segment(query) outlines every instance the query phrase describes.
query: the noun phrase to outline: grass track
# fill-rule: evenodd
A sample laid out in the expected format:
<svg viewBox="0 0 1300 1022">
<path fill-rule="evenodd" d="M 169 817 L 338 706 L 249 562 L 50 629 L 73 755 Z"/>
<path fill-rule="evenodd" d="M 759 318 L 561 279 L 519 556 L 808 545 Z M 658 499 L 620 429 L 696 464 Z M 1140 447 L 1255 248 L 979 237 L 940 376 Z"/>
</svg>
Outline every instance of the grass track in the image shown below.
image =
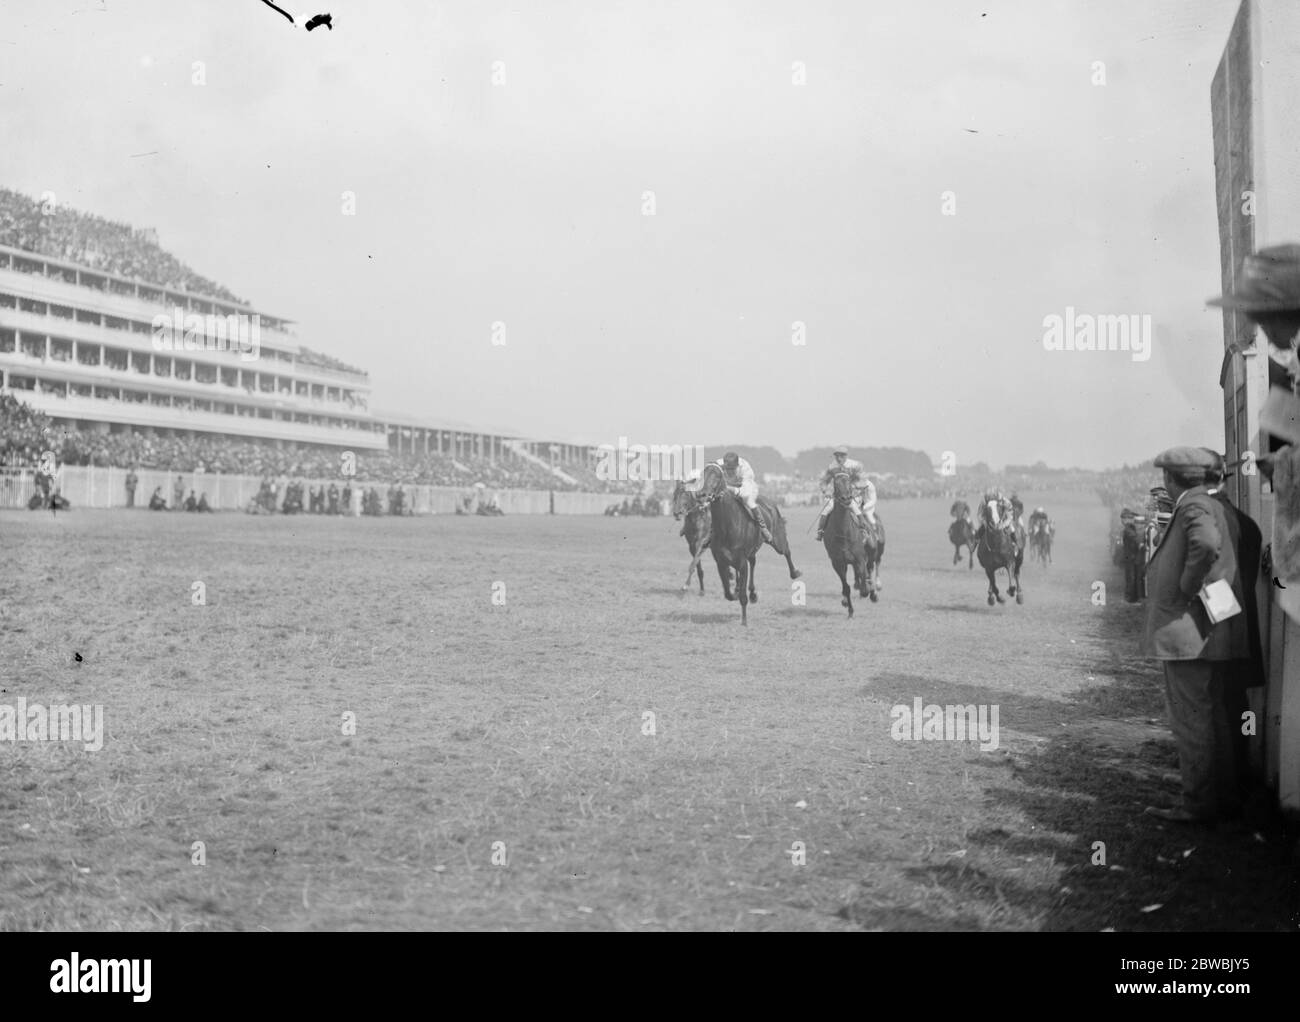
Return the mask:
<svg viewBox="0 0 1300 1022">
<path fill-rule="evenodd" d="M 0 513 L 0 702 L 103 704 L 108 738 L 99 753 L 71 744 L 0 743 L 0 929 L 1103 929 L 1294 929 L 1300 918 L 1284 842 L 1266 819 L 1234 831 L 1185 831 L 1140 816 L 1143 805 L 1177 797 L 1162 774 L 1177 769 L 1155 665 L 1135 656 L 1142 607 L 1127 606 L 1106 549 L 1107 512 L 1092 496 L 1041 497 L 1058 522 L 1055 565 L 1025 567 L 1026 605 L 985 606 L 983 573 L 951 566 L 946 500 L 882 502 L 889 533 L 882 599 L 847 621 L 825 552 L 806 532 L 815 510 L 792 511 L 789 531 L 808 586 L 806 606 L 793 606 L 783 564 L 769 549 L 758 557 L 758 601 L 744 630 L 706 561 L 706 598 L 678 594 L 687 554 L 673 521 L 563 517 L 352 519 L 169 515 L 144 512 Z M 892 741 L 890 708 L 924 702 L 998 705 L 1001 746 Z M 1094 578 L 1110 586 L 1105 608 L 1089 603 Z M 205 842 L 207 865 L 191 865 L 193 841 Z M 1095 841 L 1105 842 L 1107 867 L 1091 865 Z M 191 605 L 193 582 L 206 585 L 206 606 Z M 343 714 L 356 714 L 356 735 L 342 735 Z M 507 865 L 493 865 L 493 842 L 503 842 Z M 794 842 L 803 842 L 807 864 L 792 864 Z M 504 583 L 505 606 L 493 605 L 493 583 Z"/>
</svg>

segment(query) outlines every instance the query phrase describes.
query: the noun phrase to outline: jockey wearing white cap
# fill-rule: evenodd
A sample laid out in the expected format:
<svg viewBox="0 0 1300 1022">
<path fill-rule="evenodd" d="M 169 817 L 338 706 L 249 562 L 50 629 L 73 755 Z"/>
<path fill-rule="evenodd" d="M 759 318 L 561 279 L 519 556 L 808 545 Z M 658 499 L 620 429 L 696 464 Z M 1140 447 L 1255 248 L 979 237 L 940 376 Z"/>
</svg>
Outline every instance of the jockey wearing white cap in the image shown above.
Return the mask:
<svg viewBox="0 0 1300 1022">
<path fill-rule="evenodd" d="M 820 485 L 824 493 L 836 475 L 842 472 L 848 473 L 851 486 L 854 492 L 851 508 L 861 527 L 875 536 L 875 519 L 874 512 L 877 500 L 874 483 L 866 476 L 864 466 L 856 460 L 848 458 L 848 446 L 841 444 L 833 448 L 833 461 L 821 477 Z M 822 540 L 827 519 L 834 505 L 833 492 L 827 500 L 818 519 L 816 540 Z"/>
<path fill-rule="evenodd" d="M 773 544 L 773 537 L 757 506 L 758 489 L 753 469 L 747 461 L 733 452 L 728 452 L 715 463 L 722 469 L 724 480 L 729 490 L 743 501 L 751 517 L 759 528 L 766 543 Z"/>
</svg>

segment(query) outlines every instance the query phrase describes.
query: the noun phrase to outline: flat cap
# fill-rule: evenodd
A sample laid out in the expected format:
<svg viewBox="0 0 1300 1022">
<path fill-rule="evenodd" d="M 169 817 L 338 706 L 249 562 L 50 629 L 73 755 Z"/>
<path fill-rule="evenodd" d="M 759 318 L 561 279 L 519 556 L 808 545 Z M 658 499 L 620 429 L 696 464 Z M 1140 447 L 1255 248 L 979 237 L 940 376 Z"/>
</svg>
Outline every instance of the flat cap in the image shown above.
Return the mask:
<svg viewBox="0 0 1300 1022">
<path fill-rule="evenodd" d="M 848 454 L 848 446 L 844 444 L 838 444 L 833 448 L 832 453 L 835 454 Z"/>
<path fill-rule="evenodd" d="M 1209 448 L 1201 448 L 1211 460 L 1210 471 L 1220 476 L 1226 475 L 1226 462 L 1224 456 Z"/>
<path fill-rule="evenodd" d="M 1219 456 L 1213 452 L 1203 448 L 1187 446 L 1177 446 L 1162 452 L 1154 460 L 1154 467 L 1186 473 L 1202 473 L 1218 468 L 1221 464 Z"/>
</svg>

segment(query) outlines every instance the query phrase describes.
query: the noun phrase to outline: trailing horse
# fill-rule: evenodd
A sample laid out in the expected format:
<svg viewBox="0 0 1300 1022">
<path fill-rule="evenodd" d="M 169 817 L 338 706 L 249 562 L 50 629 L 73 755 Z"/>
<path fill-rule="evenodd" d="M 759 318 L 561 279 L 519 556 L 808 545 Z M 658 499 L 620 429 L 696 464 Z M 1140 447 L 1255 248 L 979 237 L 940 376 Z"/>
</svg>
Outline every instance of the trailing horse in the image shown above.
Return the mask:
<svg viewBox="0 0 1300 1022">
<path fill-rule="evenodd" d="M 975 529 L 969 517 L 964 516 L 954 520 L 950 525 L 948 531 L 948 539 L 954 546 L 953 565 L 959 564 L 961 547 L 966 545 L 968 552 L 968 569 L 973 569 L 973 564 L 975 552 Z"/>
<path fill-rule="evenodd" d="M 852 509 L 854 494 L 848 472 L 837 472 L 833 478 L 833 507 L 827 519 L 823 536 L 823 543 L 841 584 L 842 596 L 841 605 L 847 608 L 849 618 L 854 615 L 851 589 L 847 579 L 847 568 L 853 567 L 854 586 L 862 597 L 869 597 L 872 602 L 878 601 L 880 559 L 883 554 L 884 538 L 883 524 L 877 519 L 878 536 L 873 536 L 861 528 Z"/>
<path fill-rule="evenodd" d="M 997 501 L 989 500 L 982 504 L 980 512 L 981 525 L 976 554 L 988 578 L 988 605 L 1005 602 L 996 585 L 995 572 L 1000 569 L 1007 570 L 1009 582 L 1006 593 L 1015 597 L 1017 604 L 1023 604 L 1023 592 L 1020 582 L 1020 570 L 1023 562 L 1024 550 L 1023 537 L 1014 536 L 998 525 Z"/>
<path fill-rule="evenodd" d="M 714 556 L 727 600 L 739 599 L 742 610 L 742 624 L 747 625 L 747 605 L 758 600 L 752 573 L 757 552 L 764 542 L 760 531 L 741 499 L 730 492 L 721 468 L 715 464 L 707 464 L 702 471 L 696 499 L 700 505 L 709 509 L 711 534 L 709 548 Z M 778 509 L 766 499 L 758 498 L 758 504 L 773 537 L 773 545 L 786 559 L 791 579 L 797 579 L 802 574 L 793 564 L 783 519 Z M 728 568 L 736 571 L 736 596 L 731 595 Z"/>
<path fill-rule="evenodd" d="M 674 518 L 680 521 L 685 519 L 680 534 L 685 537 L 691 557 L 682 591 L 690 589 L 692 572 L 698 575 L 700 596 L 704 595 L 704 573 L 701 561 L 705 549 L 709 547 L 711 536 L 711 512 L 699 502 L 696 492 L 687 488 L 684 482 L 679 479 L 673 492 L 671 508 Z M 729 591 L 729 582 L 724 591 Z"/>
<path fill-rule="evenodd" d="M 1031 524 L 1029 536 L 1030 550 L 1044 566 L 1051 563 L 1051 551 L 1054 535 L 1054 528 L 1048 519 L 1035 519 Z"/>
</svg>

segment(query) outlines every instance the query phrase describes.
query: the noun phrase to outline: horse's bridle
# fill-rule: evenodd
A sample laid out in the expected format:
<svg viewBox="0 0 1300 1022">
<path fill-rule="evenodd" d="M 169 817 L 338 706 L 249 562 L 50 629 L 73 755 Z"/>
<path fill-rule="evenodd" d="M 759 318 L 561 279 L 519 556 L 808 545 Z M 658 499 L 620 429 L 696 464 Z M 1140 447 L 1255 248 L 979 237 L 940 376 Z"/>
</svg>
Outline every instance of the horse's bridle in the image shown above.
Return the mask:
<svg viewBox="0 0 1300 1022">
<path fill-rule="evenodd" d="M 674 517 L 678 522 L 684 517 L 688 517 L 706 510 L 713 500 L 717 500 L 718 493 L 707 498 L 701 497 L 701 489 L 691 489 L 683 483 L 681 490 L 674 494 Z M 678 493 L 689 498 L 694 506 L 687 510 L 676 510 Z"/>
<path fill-rule="evenodd" d="M 845 469 L 839 469 L 833 473 L 832 480 L 832 495 L 835 501 L 842 506 L 847 507 L 851 505 L 856 496 L 852 482 L 851 474 Z M 847 481 L 848 489 L 847 495 L 842 497 L 834 491 L 834 482 L 840 478 L 844 478 Z"/>
</svg>

